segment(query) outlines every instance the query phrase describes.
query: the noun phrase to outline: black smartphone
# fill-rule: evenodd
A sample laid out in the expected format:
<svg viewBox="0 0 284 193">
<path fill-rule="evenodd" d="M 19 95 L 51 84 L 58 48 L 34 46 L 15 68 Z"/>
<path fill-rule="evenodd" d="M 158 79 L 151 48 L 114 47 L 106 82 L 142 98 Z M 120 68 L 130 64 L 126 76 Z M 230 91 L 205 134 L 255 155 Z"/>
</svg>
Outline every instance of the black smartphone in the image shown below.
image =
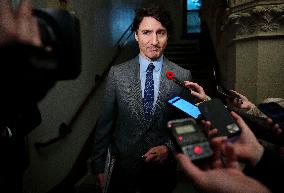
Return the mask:
<svg viewBox="0 0 284 193">
<path fill-rule="evenodd" d="M 221 94 L 221 97 L 229 99 L 231 101 L 238 100 L 236 101 L 242 103 L 242 100 L 239 95 L 238 95 L 234 92 L 233 91 L 219 85 L 217 85 L 217 91 L 220 96 Z"/>
<path fill-rule="evenodd" d="M 205 102 L 201 103 L 198 107 L 199 108 L 201 112 L 203 117 L 207 120 L 211 122 L 213 128 L 217 128 L 218 132 L 217 136 L 226 136 L 231 137 L 239 135 L 241 131 L 239 127 L 237 125 L 220 99 L 215 98 Z"/>
<path fill-rule="evenodd" d="M 258 109 L 270 118 L 276 123 L 279 124 L 280 127 L 283 131 L 284 129 L 284 108 L 277 103 L 273 102 L 268 102 L 270 103 L 262 103 L 257 105 Z"/>
<path fill-rule="evenodd" d="M 192 161 L 203 159 L 211 156 L 213 153 L 207 138 L 205 134 L 202 129 L 198 126 L 195 120 L 191 118 L 186 118 L 184 119 L 180 119 L 172 120 L 168 122 L 168 127 L 171 131 L 173 135 L 175 144 L 177 144 L 179 149 L 180 150 L 186 155 L 190 157 Z"/>
<path fill-rule="evenodd" d="M 198 107 L 195 105 L 178 96 L 177 96 L 168 100 L 168 103 L 172 105 L 183 112 L 192 117 L 195 119 L 198 119 L 201 115 L 201 113 Z"/>
</svg>

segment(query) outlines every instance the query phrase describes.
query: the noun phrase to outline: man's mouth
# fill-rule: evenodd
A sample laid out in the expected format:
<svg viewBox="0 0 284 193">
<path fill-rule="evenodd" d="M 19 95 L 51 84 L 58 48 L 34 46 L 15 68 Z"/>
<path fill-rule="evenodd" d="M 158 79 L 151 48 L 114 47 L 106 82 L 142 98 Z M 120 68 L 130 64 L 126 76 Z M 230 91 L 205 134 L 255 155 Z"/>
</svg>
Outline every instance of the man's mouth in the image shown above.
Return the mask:
<svg viewBox="0 0 284 193">
<path fill-rule="evenodd" d="M 159 51 L 159 48 L 149 48 L 150 51 Z"/>
</svg>

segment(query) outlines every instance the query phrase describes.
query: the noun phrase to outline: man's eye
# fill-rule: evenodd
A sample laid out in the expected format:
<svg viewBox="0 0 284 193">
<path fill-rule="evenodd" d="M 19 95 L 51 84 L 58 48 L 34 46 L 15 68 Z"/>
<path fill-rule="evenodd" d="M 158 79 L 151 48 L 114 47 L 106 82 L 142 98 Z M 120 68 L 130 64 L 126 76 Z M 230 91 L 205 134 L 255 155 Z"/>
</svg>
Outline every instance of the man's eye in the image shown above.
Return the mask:
<svg viewBox="0 0 284 193">
<path fill-rule="evenodd" d="M 150 35 L 150 31 L 142 31 L 142 34 L 146 35 Z"/>
<path fill-rule="evenodd" d="M 157 34 L 160 36 L 162 36 L 166 35 L 166 31 L 159 31 Z"/>
</svg>

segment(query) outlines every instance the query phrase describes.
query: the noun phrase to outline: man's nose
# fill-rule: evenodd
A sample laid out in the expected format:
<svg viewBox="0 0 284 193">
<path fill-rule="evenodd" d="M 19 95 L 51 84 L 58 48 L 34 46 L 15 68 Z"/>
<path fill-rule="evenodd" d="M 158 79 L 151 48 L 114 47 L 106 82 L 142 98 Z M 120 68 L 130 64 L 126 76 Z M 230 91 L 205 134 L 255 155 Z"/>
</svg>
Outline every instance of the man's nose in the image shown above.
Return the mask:
<svg viewBox="0 0 284 193">
<path fill-rule="evenodd" d="M 151 41 L 153 45 L 157 45 L 159 41 L 157 34 L 153 34 L 151 40 Z"/>
</svg>

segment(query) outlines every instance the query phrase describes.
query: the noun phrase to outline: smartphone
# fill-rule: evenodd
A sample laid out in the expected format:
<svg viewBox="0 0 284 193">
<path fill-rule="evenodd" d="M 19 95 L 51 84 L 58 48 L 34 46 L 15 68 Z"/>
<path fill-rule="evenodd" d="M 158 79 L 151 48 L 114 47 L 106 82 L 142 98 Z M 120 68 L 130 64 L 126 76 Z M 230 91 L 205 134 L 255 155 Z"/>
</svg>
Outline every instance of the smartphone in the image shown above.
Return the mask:
<svg viewBox="0 0 284 193">
<path fill-rule="evenodd" d="M 186 118 L 184 119 L 180 119 L 172 120 L 168 122 L 168 127 L 173 135 L 175 144 L 177 145 L 179 150 L 180 150 L 186 155 L 190 157 L 192 161 L 203 159 L 209 157 L 213 154 L 213 152 L 208 141 L 207 137 L 201 128 L 197 125 L 196 121 L 192 118 Z"/>
<path fill-rule="evenodd" d="M 177 96 L 168 100 L 168 103 L 172 105 L 183 112 L 192 117 L 195 119 L 198 119 L 201 115 L 201 113 L 198 107 L 195 105 L 189 102 L 178 96 Z"/>
<path fill-rule="evenodd" d="M 211 122 L 213 128 L 217 128 L 218 132 L 217 136 L 228 136 L 229 138 L 235 136 L 239 135 L 241 131 L 239 127 L 237 125 L 220 99 L 215 98 L 205 102 L 201 103 L 198 107 L 199 108 L 201 112 L 203 117 L 207 120 Z"/>
<path fill-rule="evenodd" d="M 277 103 L 273 102 L 269 102 L 271 103 L 262 103 L 258 105 L 257 104 L 258 109 L 270 118 L 276 123 L 279 124 L 280 127 L 283 131 L 284 127 L 284 108 Z"/>
<path fill-rule="evenodd" d="M 219 95 L 220 95 L 224 98 L 226 98 L 230 100 L 231 101 L 238 100 L 236 101 L 242 103 L 242 100 L 239 95 L 238 95 L 234 92 L 224 87 L 217 85 L 217 91 Z"/>
</svg>

